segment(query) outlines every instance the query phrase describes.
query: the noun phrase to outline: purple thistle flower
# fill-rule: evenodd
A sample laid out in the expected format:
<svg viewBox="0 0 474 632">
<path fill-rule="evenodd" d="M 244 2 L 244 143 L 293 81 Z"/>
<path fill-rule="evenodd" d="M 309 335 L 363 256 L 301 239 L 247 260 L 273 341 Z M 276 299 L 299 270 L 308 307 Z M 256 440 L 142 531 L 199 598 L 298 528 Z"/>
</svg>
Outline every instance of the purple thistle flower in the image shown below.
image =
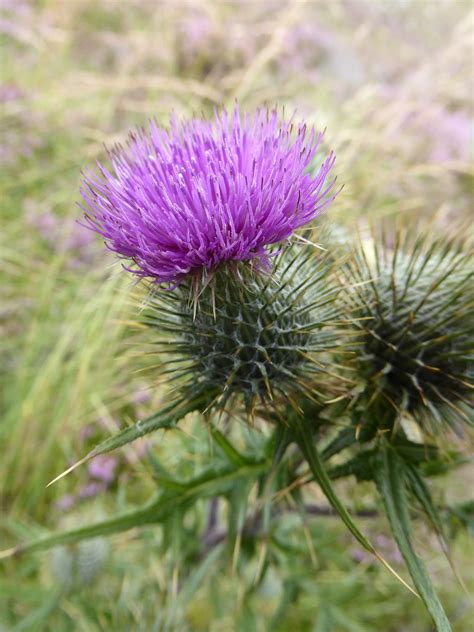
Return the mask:
<svg viewBox="0 0 474 632">
<path fill-rule="evenodd" d="M 87 225 L 103 237 L 108 248 L 125 258 L 132 259 L 137 268 L 130 270 L 141 277 L 150 277 L 157 283 L 177 283 L 188 274 L 200 270 L 210 271 L 225 261 L 256 260 L 265 266 L 269 264 L 268 246 L 289 238 L 294 231 L 314 219 L 335 196 L 328 196 L 335 181 L 327 182 L 327 177 L 335 159 L 332 151 L 316 174 L 312 175 L 308 172 L 322 137 L 305 126 L 279 120 L 277 111 L 258 110 L 253 117 L 245 115 L 242 120 L 237 106 L 230 117 L 225 111 L 216 114 L 213 121 L 194 119 L 181 123 L 173 116 L 169 132 L 150 121 L 149 129 L 130 135 L 127 147 L 118 146 L 110 153 L 111 171 L 99 163 L 100 174 L 87 173 L 81 189 Z"/>
</svg>

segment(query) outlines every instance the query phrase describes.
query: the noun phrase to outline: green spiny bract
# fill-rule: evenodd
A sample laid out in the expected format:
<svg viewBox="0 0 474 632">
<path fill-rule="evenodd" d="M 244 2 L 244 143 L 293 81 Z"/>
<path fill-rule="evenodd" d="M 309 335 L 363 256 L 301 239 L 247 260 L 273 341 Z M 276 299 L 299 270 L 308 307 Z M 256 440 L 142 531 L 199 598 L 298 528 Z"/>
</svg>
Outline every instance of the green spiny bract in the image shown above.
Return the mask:
<svg viewBox="0 0 474 632">
<path fill-rule="evenodd" d="M 258 269 L 246 262 L 228 264 L 217 269 L 194 300 L 192 286 L 181 286 L 170 292 L 158 291 L 151 294 L 145 321 L 149 326 L 170 332 L 171 336 L 158 342 L 158 349 L 173 352 L 167 367 L 175 374 L 188 398 L 204 394 L 207 402 L 222 408 L 231 396 L 240 394 L 249 412 L 258 402 L 268 404 L 282 398 L 287 402 L 304 395 L 311 396 L 314 391 L 312 384 L 315 374 L 324 372 L 327 350 L 337 344 L 339 339 L 333 326 L 337 317 L 335 300 L 340 288 L 334 284 L 329 257 L 308 247 L 294 246 L 276 256 L 271 274 Z"/>
<path fill-rule="evenodd" d="M 455 427 L 462 421 L 471 421 L 472 406 L 473 345 L 474 321 L 472 314 L 474 299 L 471 265 L 467 256 L 456 243 L 430 239 L 425 236 L 412 237 L 395 235 L 393 244 L 360 242 L 348 267 L 350 289 L 348 293 L 353 321 L 362 334 L 362 349 L 357 355 L 359 373 L 365 385 L 355 408 L 355 419 L 370 436 L 377 429 L 392 430 L 397 421 L 412 417 L 426 430 L 431 431 L 445 423 Z"/>
</svg>

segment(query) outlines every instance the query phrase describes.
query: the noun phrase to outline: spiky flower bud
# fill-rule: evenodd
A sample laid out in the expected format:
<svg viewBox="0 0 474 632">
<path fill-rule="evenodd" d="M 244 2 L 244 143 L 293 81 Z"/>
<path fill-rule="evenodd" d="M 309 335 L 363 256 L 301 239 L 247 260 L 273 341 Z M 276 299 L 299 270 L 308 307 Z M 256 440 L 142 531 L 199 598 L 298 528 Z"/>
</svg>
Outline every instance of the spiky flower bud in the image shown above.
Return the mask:
<svg viewBox="0 0 474 632">
<path fill-rule="evenodd" d="M 55 547 L 51 553 L 51 572 L 64 589 L 68 590 L 90 584 L 102 570 L 107 557 L 109 548 L 107 541 L 102 538 L 97 538 L 80 542 L 76 545 Z"/>
<path fill-rule="evenodd" d="M 331 279 L 329 257 L 309 247 L 295 246 L 278 255 L 271 275 L 244 264 L 233 264 L 219 268 L 206 287 L 201 291 L 195 308 L 189 304 L 190 288 L 185 284 L 171 292 L 155 292 L 150 300 L 146 322 L 156 330 L 172 332 L 172 337 L 157 341 L 159 350 L 174 353 L 169 366 L 176 366 L 176 376 L 187 382 L 190 396 L 207 393 L 209 399 L 222 407 L 233 394 L 241 394 L 248 409 L 252 409 L 257 401 L 268 403 L 282 397 L 288 401 L 293 397 L 310 396 L 315 392 L 310 381 L 314 373 L 323 371 L 325 361 L 324 352 L 339 340 L 330 326 L 336 319 L 335 299 L 338 291 Z"/>
<path fill-rule="evenodd" d="M 81 192 L 85 203 L 87 225 L 103 236 L 109 248 L 135 264 L 131 271 L 158 286 L 166 283 L 173 291 L 151 290 L 149 324 L 173 331 L 174 338 L 165 347 L 174 350 L 179 375 L 188 380 L 187 397 L 200 396 L 224 404 L 233 393 L 243 394 L 247 407 L 252 408 L 255 400 L 272 401 L 276 395 L 308 391 L 307 379 L 314 367 L 306 356 L 326 338 L 314 339 L 314 331 L 334 315 L 327 305 L 327 291 L 332 301 L 335 292 L 320 285 L 318 294 L 313 293 L 314 280 L 327 266 L 327 258 L 313 259 L 306 247 L 286 258 L 276 256 L 274 245 L 290 239 L 296 230 L 314 219 L 331 201 L 334 181 L 326 181 L 335 159 L 332 151 L 317 170 L 313 162 L 322 137 L 302 124 L 298 126 L 280 119 L 276 110 L 258 110 L 254 116 L 241 115 L 237 106 L 230 117 L 224 110 L 210 122 L 194 119 L 183 123 L 173 118 L 169 132 L 154 125 L 131 136 L 127 148 L 117 147 L 110 155 L 112 171 L 99 165 L 100 175 L 86 175 Z"/>
<path fill-rule="evenodd" d="M 358 356 L 359 371 L 365 381 L 365 387 L 359 402 L 359 421 L 365 426 L 389 429 L 407 413 L 427 430 L 433 430 L 445 423 L 455 426 L 460 421 L 472 421 L 472 396 L 474 320 L 472 316 L 474 298 L 473 269 L 468 257 L 455 243 L 431 239 L 425 236 L 414 236 L 397 234 L 390 246 L 385 239 L 373 239 L 372 243 L 361 242 L 348 269 L 352 289 L 349 293 L 353 320 L 362 335 L 363 350 Z"/>
</svg>

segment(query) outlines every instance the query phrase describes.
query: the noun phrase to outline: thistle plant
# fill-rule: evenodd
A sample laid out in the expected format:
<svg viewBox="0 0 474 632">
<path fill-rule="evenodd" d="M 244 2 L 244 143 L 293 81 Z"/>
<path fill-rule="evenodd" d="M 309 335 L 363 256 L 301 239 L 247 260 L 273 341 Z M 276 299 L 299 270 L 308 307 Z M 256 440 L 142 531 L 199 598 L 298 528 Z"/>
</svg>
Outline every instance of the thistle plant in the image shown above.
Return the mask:
<svg viewBox="0 0 474 632">
<path fill-rule="evenodd" d="M 447 426 L 458 430 L 463 423 L 472 424 L 474 361 L 472 353 L 474 293 L 472 263 L 461 242 L 429 238 L 427 234 L 411 234 L 405 231 L 397 234 L 393 244 L 389 245 L 383 233 L 369 242 L 360 241 L 347 266 L 348 284 L 354 288 L 348 293 L 352 320 L 361 333 L 362 348 L 357 355 L 358 372 L 364 383 L 363 391 L 354 408 L 367 437 L 378 431 L 398 432 L 402 421 L 408 417 L 425 433 L 435 433 Z"/>
<path fill-rule="evenodd" d="M 358 241 L 345 268 L 346 301 L 349 317 L 360 334 L 360 348 L 355 358 L 358 385 L 346 400 L 352 425 L 335 439 L 351 455 L 331 471 L 332 479 L 354 474 L 358 480 L 372 480 L 376 484 L 395 538 L 416 586 L 439 630 L 450 629 L 449 623 L 432 588 L 424 565 L 415 553 L 411 540 L 411 526 L 408 508 L 410 501 L 418 505 L 436 532 L 448 557 L 449 553 L 442 521 L 425 481 L 424 471 L 442 472 L 459 464 L 459 455 L 445 444 L 438 446 L 434 440 L 450 429 L 465 437 L 462 428 L 473 423 L 473 343 L 474 325 L 470 316 L 474 303 L 474 293 L 472 265 L 461 240 L 433 239 L 427 233 L 397 231 L 390 244 L 382 231 L 381 237 Z"/>
<path fill-rule="evenodd" d="M 82 194 L 86 225 L 103 237 L 106 246 L 128 262 L 125 269 L 144 281 L 146 295 L 141 315 L 168 389 L 169 403 L 153 415 L 109 437 L 59 478 L 86 460 L 119 447 L 159 428 L 174 428 L 189 411 L 203 416 L 219 452 L 215 463 L 189 481 L 178 481 L 157 472 L 163 487 L 149 503 L 104 522 L 44 538 L 16 548 L 6 554 L 67 544 L 148 524 L 175 525 L 197 500 L 223 498 L 229 505 L 228 540 L 234 544 L 233 564 L 248 520 L 248 501 L 254 483 L 263 510 L 251 519 L 267 528 L 279 491 L 290 495 L 300 503 L 301 460 L 354 537 L 425 602 L 438 631 L 446 632 L 451 627 L 424 568 L 412 545 L 409 503 L 415 501 L 422 508 L 447 549 L 442 522 L 425 480 L 425 471 L 448 467 L 445 455 L 429 436 L 420 440 L 399 432 L 409 415 L 425 434 L 437 427 L 441 433 L 468 420 L 473 326 L 468 314 L 473 302 L 468 262 L 462 248 L 437 240 L 395 238 L 394 245 L 374 242 L 373 255 L 363 245 L 347 248 L 342 262 L 326 236 L 324 249 L 311 242 L 324 232 L 301 233 L 334 199 L 333 152 L 319 161 L 322 136 L 293 121 L 285 122 L 276 111 L 258 110 L 253 117 L 235 111 L 216 113 L 213 121 L 172 119 L 169 132 L 151 122 L 148 129 L 132 134 L 126 147 L 117 146 L 109 153 L 110 165 L 84 175 Z M 361 531 L 333 486 L 333 480 L 350 476 L 375 482 L 416 591 L 400 577 Z M 218 425 L 222 414 L 267 428 L 248 453 L 240 452 Z M 449 455 L 451 465 L 460 462 L 454 448 Z M 258 539 L 258 528 L 246 529 Z"/>
<path fill-rule="evenodd" d="M 117 147 L 111 155 L 112 173 L 99 164 L 100 176 L 87 174 L 82 190 L 88 226 L 104 237 L 107 247 L 134 262 L 133 273 L 148 280 L 151 285 L 146 322 L 159 331 L 168 330 L 176 333 L 175 341 L 160 341 L 173 352 L 184 400 L 199 402 L 200 410 L 222 405 L 234 394 L 242 396 L 248 412 L 253 410 L 257 401 L 272 402 L 275 394 L 289 399 L 293 393 L 309 392 L 305 377 L 315 369 L 307 359 L 310 351 L 328 346 L 333 335 L 325 331 L 316 341 L 313 333 L 337 317 L 333 304 L 337 293 L 330 285 L 328 256 L 316 258 L 308 247 L 288 250 L 283 244 L 300 228 L 313 219 L 333 200 L 334 178 L 328 178 L 335 159 L 331 151 L 315 174 L 308 172 L 323 137 L 305 126 L 280 120 L 277 111 L 260 110 L 253 116 L 241 117 L 237 106 L 232 115 L 217 112 L 213 122 L 194 120 L 182 123 L 173 117 L 169 133 L 151 122 L 149 131 L 131 135 L 127 149 Z"/>
</svg>

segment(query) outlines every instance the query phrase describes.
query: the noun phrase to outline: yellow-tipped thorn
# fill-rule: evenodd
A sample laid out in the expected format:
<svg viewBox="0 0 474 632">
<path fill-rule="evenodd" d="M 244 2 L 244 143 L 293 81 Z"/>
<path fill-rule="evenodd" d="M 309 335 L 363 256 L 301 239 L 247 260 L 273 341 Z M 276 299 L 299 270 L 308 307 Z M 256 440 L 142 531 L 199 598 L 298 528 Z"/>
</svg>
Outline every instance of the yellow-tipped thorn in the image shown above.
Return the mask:
<svg viewBox="0 0 474 632">
<path fill-rule="evenodd" d="M 322 251 L 327 252 L 327 249 L 318 244 L 315 243 L 297 234 L 293 234 L 293 237 L 308 245 L 310 245 Z"/>
<path fill-rule="evenodd" d="M 5 559 L 6 559 L 13 556 L 18 553 L 21 549 L 22 548 L 17 546 L 3 551 L 0 551 L 0 560 Z"/>
<path fill-rule="evenodd" d="M 85 462 L 89 460 L 93 456 L 92 454 L 88 454 L 69 468 L 56 477 L 45 486 L 48 487 L 55 483 L 61 479 L 81 465 Z"/>
<path fill-rule="evenodd" d="M 374 555 L 395 577 L 399 581 L 414 595 L 418 598 L 420 598 L 420 596 L 393 568 L 377 551 L 373 551 Z"/>
</svg>

